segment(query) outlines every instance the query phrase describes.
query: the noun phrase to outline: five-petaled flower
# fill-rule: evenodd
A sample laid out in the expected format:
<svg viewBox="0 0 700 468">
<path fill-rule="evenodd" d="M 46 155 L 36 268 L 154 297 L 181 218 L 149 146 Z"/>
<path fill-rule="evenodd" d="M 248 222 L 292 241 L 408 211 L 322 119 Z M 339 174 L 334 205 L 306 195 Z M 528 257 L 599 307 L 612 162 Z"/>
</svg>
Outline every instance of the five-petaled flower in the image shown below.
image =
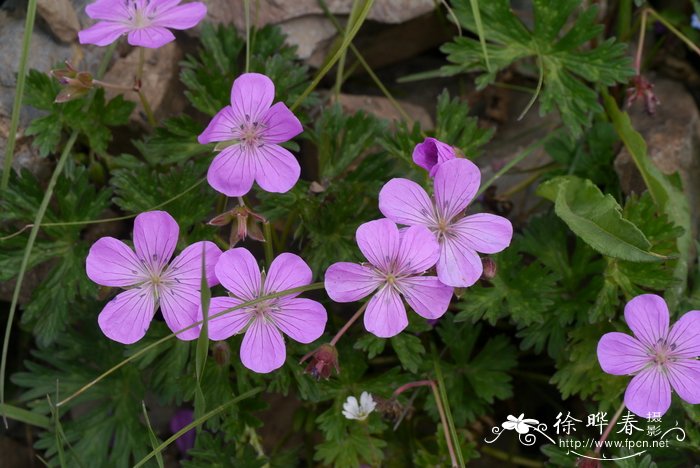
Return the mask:
<svg viewBox="0 0 700 468">
<path fill-rule="evenodd" d="M 534 419 L 528 419 L 524 418 L 524 413 L 522 413 L 517 417 L 510 415 L 507 416 L 507 421 L 502 423 L 502 427 L 507 430 L 515 430 L 520 434 L 527 434 L 531 427 L 536 427 L 539 421 Z"/>
<path fill-rule="evenodd" d="M 100 46 L 106 46 L 118 40 L 122 35 L 127 34 L 129 45 L 150 48 L 158 48 L 174 40 L 175 36 L 169 29 L 182 30 L 191 28 L 198 24 L 206 15 L 207 9 L 203 2 L 194 2 L 180 5 L 181 0 L 98 0 L 86 6 L 86 12 L 89 17 L 99 21 L 92 26 L 79 32 L 79 40 L 81 44 L 92 44 Z"/>
<path fill-rule="evenodd" d="M 700 362 L 697 358 L 700 354 L 700 311 L 696 310 L 685 313 L 669 330 L 669 313 L 667 305 L 661 297 L 651 294 L 645 294 L 636 297 L 626 304 L 624 313 L 627 324 L 634 333 L 634 337 L 623 333 L 615 332 L 605 334 L 598 343 L 597 354 L 602 369 L 609 374 L 618 375 L 635 375 L 628 386 L 624 398 L 625 405 L 631 411 L 642 418 L 655 413 L 663 414 L 669 409 L 671 402 L 671 387 L 684 400 L 692 404 L 700 404 Z"/>
<path fill-rule="evenodd" d="M 365 420 L 376 408 L 376 403 L 373 399 L 371 394 L 365 391 L 363 391 L 361 395 L 359 404 L 355 396 L 349 396 L 344 403 L 342 413 L 347 419 L 353 419 L 361 421 Z"/>
<path fill-rule="evenodd" d="M 415 312 L 427 319 L 435 319 L 445 314 L 454 289 L 444 285 L 434 276 L 422 276 L 424 272 L 434 266 L 439 256 L 439 245 L 429 230 L 422 226 L 412 226 L 400 233 L 395 223 L 387 219 L 379 219 L 360 225 L 356 232 L 356 238 L 359 248 L 368 261 L 370 265 L 341 262 L 331 265 L 325 273 L 325 288 L 330 298 L 337 302 L 355 302 L 377 291 L 369 301 L 364 317 L 365 328 L 376 336 L 386 338 L 398 335 L 408 324 L 406 310 L 401 298 L 402 294 Z"/>
<path fill-rule="evenodd" d="M 202 255 L 204 251 L 206 280 L 209 286 L 218 284 L 213 270 L 222 251 L 210 241 L 197 242 L 184 249 L 172 262 L 168 263 L 174 252 L 179 236 L 179 228 L 175 220 L 166 211 L 152 211 L 137 215 L 134 224 L 133 239 L 135 252 L 123 242 L 111 237 L 103 237 L 92 245 L 86 261 L 86 271 L 89 278 L 99 285 L 126 288 L 105 306 L 98 318 L 99 325 L 105 335 L 111 339 L 124 344 L 134 343 L 144 336 L 159 305 L 164 318 L 171 331 L 177 332 L 195 323 L 200 302 L 200 290 L 202 270 Z M 199 333 L 196 326 L 177 335 L 179 339 L 188 340 L 196 339 Z"/>
<path fill-rule="evenodd" d="M 414 149 L 412 157 L 414 162 L 419 166 L 429 171 L 430 177 L 434 177 L 436 171 L 439 165 L 456 157 L 454 149 L 449 145 L 431 137 L 426 137 L 423 142 L 416 145 Z"/>
<path fill-rule="evenodd" d="M 300 165 L 294 156 L 279 144 L 291 139 L 303 131 L 303 126 L 283 102 L 272 105 L 275 94 L 274 84 L 267 76 L 255 73 L 247 73 L 240 76 L 234 81 L 231 93 L 231 104 L 218 112 L 197 140 L 202 144 L 217 142 L 226 146 L 210 165 L 207 177 L 209 184 L 216 190 L 228 196 L 242 196 L 250 191 L 255 180 L 264 191 L 280 193 L 289 191 L 299 179 Z"/>
<path fill-rule="evenodd" d="M 300 343 L 311 343 L 320 337 L 323 333 L 327 319 L 325 308 L 318 302 L 304 298 L 297 298 L 298 294 L 291 293 L 281 297 L 265 300 L 256 304 L 230 311 L 210 320 L 208 324 L 209 338 L 221 341 L 245 330 L 240 352 L 241 362 L 248 368 L 259 373 L 268 373 L 282 366 L 287 358 L 282 332 Z M 299 256 L 289 253 L 282 253 L 271 263 L 268 274 L 262 274 L 253 255 L 245 248 L 236 248 L 222 254 L 215 268 L 217 278 L 232 296 L 212 298 L 209 310 L 209 317 L 264 296 L 311 284 L 312 273 L 309 267 Z"/>
<path fill-rule="evenodd" d="M 483 267 L 478 252 L 489 254 L 500 252 L 510 244 L 513 232 L 512 224 L 505 218 L 495 215 L 485 213 L 463 216 L 464 211 L 477 193 L 480 183 L 480 172 L 477 166 L 467 159 L 458 158 L 446 161 L 438 165 L 434 178 L 434 202 L 420 185 L 408 179 L 396 178 L 389 181 L 381 190 L 379 196 L 379 209 L 388 218 L 397 223 L 410 226 L 425 226 L 430 230 L 439 243 L 440 248 L 437 269 L 438 278 L 446 285 L 457 287 L 470 287 L 482 276 Z"/>
</svg>

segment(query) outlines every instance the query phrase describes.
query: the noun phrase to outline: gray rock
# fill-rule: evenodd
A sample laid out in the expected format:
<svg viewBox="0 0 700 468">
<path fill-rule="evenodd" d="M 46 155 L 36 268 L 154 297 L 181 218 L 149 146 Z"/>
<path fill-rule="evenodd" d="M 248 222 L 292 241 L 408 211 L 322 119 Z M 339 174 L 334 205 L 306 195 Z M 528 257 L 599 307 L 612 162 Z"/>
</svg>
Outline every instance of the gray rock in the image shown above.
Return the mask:
<svg viewBox="0 0 700 468">
<path fill-rule="evenodd" d="M 633 126 L 644 138 L 647 144 L 649 157 L 662 173 L 669 175 L 679 173 L 686 193 L 690 201 L 693 238 L 697 235 L 700 218 L 700 141 L 700 113 L 691 95 L 681 83 L 665 79 L 652 80 L 655 86 L 654 91 L 660 101 L 655 114 L 650 116 L 645 112 L 643 103 L 637 102 L 629 111 Z M 646 189 L 643 180 L 626 148 L 622 148 L 615 161 L 615 169 L 618 174 L 622 188 L 627 193 L 633 192 L 641 193 Z"/>
<path fill-rule="evenodd" d="M 37 5 L 37 13 L 43 18 L 55 37 L 63 42 L 70 43 L 77 40 L 77 34 L 80 29 L 80 26 L 76 12 L 70 0 L 38 0 Z"/>
</svg>

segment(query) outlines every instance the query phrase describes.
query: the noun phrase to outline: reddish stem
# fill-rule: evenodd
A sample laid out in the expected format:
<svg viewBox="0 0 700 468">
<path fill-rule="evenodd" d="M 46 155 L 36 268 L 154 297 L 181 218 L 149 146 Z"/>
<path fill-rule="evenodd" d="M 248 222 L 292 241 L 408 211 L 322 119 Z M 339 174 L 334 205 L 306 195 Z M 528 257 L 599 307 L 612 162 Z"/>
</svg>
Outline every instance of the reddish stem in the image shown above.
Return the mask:
<svg viewBox="0 0 700 468">
<path fill-rule="evenodd" d="M 597 455 L 599 455 L 602 449 L 603 444 L 607 439 L 620 416 L 625 408 L 624 402 L 617 411 L 606 428 L 600 439 L 594 452 Z"/>
<path fill-rule="evenodd" d="M 447 419 L 436 382 L 432 380 L 422 380 L 407 383 L 396 389 L 393 393 L 394 397 L 411 388 L 426 386 L 431 387 L 439 414 L 449 454 L 452 462 L 452 466 L 455 467 L 459 466 L 448 427 Z"/>
<path fill-rule="evenodd" d="M 330 346 L 335 346 L 338 341 L 354 322 L 360 317 L 367 307 L 369 302 L 364 303 L 348 321 L 337 333 L 330 342 Z"/>
</svg>

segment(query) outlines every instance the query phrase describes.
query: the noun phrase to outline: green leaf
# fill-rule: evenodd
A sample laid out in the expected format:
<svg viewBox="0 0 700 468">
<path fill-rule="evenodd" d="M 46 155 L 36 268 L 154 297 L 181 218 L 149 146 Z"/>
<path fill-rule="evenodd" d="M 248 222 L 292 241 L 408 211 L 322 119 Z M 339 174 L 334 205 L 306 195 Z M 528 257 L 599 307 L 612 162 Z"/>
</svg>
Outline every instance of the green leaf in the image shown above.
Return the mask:
<svg viewBox="0 0 700 468">
<path fill-rule="evenodd" d="M 599 37 L 604 27 L 596 22 L 597 10 L 595 6 L 582 11 L 574 21 L 568 21 L 582 0 L 565 0 L 558 2 L 539 0 L 533 1 L 534 28 L 530 29 L 514 14 L 508 0 L 493 0 L 480 3 L 481 23 L 483 27 L 483 34 L 478 26 L 470 0 L 457 0 L 452 3 L 454 11 L 462 26 L 486 40 L 489 67 L 480 41 L 469 37 L 459 37 L 442 47 L 452 65 L 445 66 L 442 70 L 445 75 L 472 71 L 485 72 L 476 79 L 477 87 L 482 88 L 496 80 L 498 72 L 508 67 L 514 62 L 526 59 L 536 59 L 539 69 L 535 72 L 543 77 L 540 97 L 540 115 L 558 110 L 564 123 L 574 135 L 580 135 L 583 128 L 589 126 L 593 114 L 602 110 L 596 93 L 587 83 L 607 86 L 626 82 L 633 73 L 630 59 L 625 56 L 625 45 L 618 43 L 613 39 L 602 40 L 593 48 L 588 45 L 589 41 Z"/>
<path fill-rule="evenodd" d="M 408 370 L 409 372 L 416 373 L 423 359 L 423 355 L 425 354 L 425 349 L 419 337 L 403 333 L 391 338 L 391 344 L 399 359 L 404 369 Z"/>
<path fill-rule="evenodd" d="M 667 290 L 665 295 L 670 307 L 673 308 L 679 301 L 686 288 L 692 239 L 690 212 L 687 198 L 682 191 L 673 185 L 669 179 L 656 168 L 647 153 L 647 146 L 642 136 L 633 128 L 628 114 L 621 111 L 612 97 L 605 93 L 604 98 L 605 107 L 615 129 L 622 140 L 641 174 L 650 193 L 658 207 L 667 214 L 670 221 L 684 230 L 684 234 L 677 239 L 679 257 L 674 276 L 677 281 L 676 286 Z"/>
<path fill-rule="evenodd" d="M 647 262 L 664 261 L 667 257 L 649 251 L 651 244 L 639 228 L 629 221 L 622 218 L 621 208 L 610 194 L 604 195 L 591 181 L 572 176 L 562 176 L 543 183 L 537 188 L 537 193 L 555 203 L 555 212 L 569 227 L 576 234 L 597 251 L 610 257 L 636 262 Z"/>
</svg>

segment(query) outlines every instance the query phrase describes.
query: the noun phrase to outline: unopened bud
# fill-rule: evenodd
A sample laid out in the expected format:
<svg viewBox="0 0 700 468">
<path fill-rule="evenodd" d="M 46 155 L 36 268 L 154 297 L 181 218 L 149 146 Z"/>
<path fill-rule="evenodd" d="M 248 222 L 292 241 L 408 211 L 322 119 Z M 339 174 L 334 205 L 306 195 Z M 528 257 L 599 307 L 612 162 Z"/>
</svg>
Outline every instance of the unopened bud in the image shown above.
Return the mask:
<svg viewBox="0 0 700 468">
<path fill-rule="evenodd" d="M 223 341 L 219 341 L 214 344 L 213 349 L 213 356 L 216 363 L 220 366 L 227 366 L 230 361 L 231 353 L 230 348 L 227 342 Z"/>
<path fill-rule="evenodd" d="M 305 372 L 309 374 L 313 377 L 318 380 L 322 379 L 327 380 L 331 375 L 334 369 L 337 375 L 340 372 L 338 360 L 338 353 L 336 348 L 332 345 L 327 343 L 322 345 L 314 351 L 306 355 L 301 359 L 300 363 L 302 363 L 311 357 L 310 363 L 305 367 Z"/>
<path fill-rule="evenodd" d="M 387 399 L 374 395 L 372 396 L 376 404 L 376 411 L 382 414 L 386 418 L 393 421 L 398 421 L 409 409 L 405 407 L 394 397 Z"/>
<path fill-rule="evenodd" d="M 497 273 L 497 267 L 496 263 L 492 258 L 488 257 L 484 257 L 482 260 L 483 268 L 482 279 L 489 280 L 493 279 Z"/>
<path fill-rule="evenodd" d="M 87 94 L 89 90 L 93 88 L 93 80 L 92 75 L 88 72 L 81 72 L 72 67 L 70 63 L 66 61 L 65 68 L 51 70 L 50 74 L 58 80 L 63 87 L 55 99 L 55 102 L 60 103 L 79 98 Z"/>
<path fill-rule="evenodd" d="M 231 210 L 218 215 L 210 220 L 208 224 L 221 227 L 231 224 L 235 221 L 235 225 L 231 229 L 230 239 L 229 240 L 231 247 L 235 246 L 239 242 L 249 237 L 250 238 L 261 242 L 265 241 L 263 233 L 260 224 L 268 221 L 262 216 L 252 211 L 245 206 L 237 206 Z"/>
</svg>

